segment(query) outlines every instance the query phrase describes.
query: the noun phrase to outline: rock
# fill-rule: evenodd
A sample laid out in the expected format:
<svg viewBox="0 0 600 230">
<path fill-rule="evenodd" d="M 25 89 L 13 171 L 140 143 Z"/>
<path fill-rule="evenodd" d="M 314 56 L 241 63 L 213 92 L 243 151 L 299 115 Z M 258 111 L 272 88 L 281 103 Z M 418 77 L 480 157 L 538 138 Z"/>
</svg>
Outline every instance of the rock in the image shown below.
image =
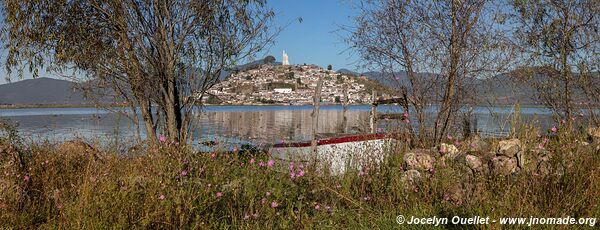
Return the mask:
<svg viewBox="0 0 600 230">
<path fill-rule="evenodd" d="M 516 158 L 511 158 L 504 156 L 495 156 L 490 162 L 491 170 L 494 175 L 509 175 L 517 171 L 518 167 Z"/>
<path fill-rule="evenodd" d="M 448 159 L 452 159 L 456 158 L 459 154 L 459 151 L 457 147 L 451 144 L 441 143 L 440 147 L 439 148 L 439 152 L 440 154 Z"/>
<path fill-rule="evenodd" d="M 479 172 L 483 170 L 483 164 L 480 158 L 476 156 L 472 155 L 466 155 L 465 158 L 466 165 L 472 170 L 476 172 Z"/>
<path fill-rule="evenodd" d="M 423 149 L 418 149 L 405 153 L 405 154 L 403 158 L 406 169 L 410 169 L 421 170 L 425 171 L 428 170 L 432 170 L 435 163 L 435 158 L 428 154 L 428 151 Z"/>
<path fill-rule="evenodd" d="M 586 130 L 590 140 L 592 140 L 594 142 L 599 142 L 600 140 L 600 127 L 590 127 Z"/>
<path fill-rule="evenodd" d="M 483 152 L 490 151 L 490 147 L 489 143 L 485 141 L 478 135 L 471 135 L 466 141 L 469 147 L 469 151 L 476 152 Z"/>
<path fill-rule="evenodd" d="M 448 201 L 456 205 L 461 205 L 464 201 L 465 195 L 466 195 L 464 190 L 466 190 L 459 184 L 461 183 L 455 183 L 454 185 L 444 193 L 444 200 Z"/>
<path fill-rule="evenodd" d="M 409 189 L 411 190 L 421 182 L 422 177 L 420 172 L 416 170 L 408 170 L 404 172 L 403 172 L 401 176 L 400 180 L 405 187 L 405 189 Z"/>
<path fill-rule="evenodd" d="M 505 156 L 508 157 L 515 157 L 522 149 L 520 140 L 516 139 L 512 139 L 508 140 L 504 140 L 499 142 L 499 147 L 497 153 L 499 155 Z"/>
</svg>

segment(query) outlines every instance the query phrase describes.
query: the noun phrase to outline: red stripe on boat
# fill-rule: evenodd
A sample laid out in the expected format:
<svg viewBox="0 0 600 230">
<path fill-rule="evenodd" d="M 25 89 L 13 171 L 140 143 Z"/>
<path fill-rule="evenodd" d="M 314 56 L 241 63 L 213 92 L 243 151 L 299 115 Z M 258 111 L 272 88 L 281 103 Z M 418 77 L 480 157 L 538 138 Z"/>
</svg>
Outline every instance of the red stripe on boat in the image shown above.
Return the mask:
<svg viewBox="0 0 600 230">
<path fill-rule="evenodd" d="M 330 139 L 318 140 L 317 145 L 321 145 L 338 144 L 342 143 L 353 142 L 373 140 L 382 139 L 386 137 L 386 135 L 382 133 L 375 134 L 369 134 L 350 136 L 331 138 Z M 311 141 L 305 142 L 283 143 L 273 145 L 273 148 L 297 147 L 307 147 L 311 146 Z"/>
</svg>

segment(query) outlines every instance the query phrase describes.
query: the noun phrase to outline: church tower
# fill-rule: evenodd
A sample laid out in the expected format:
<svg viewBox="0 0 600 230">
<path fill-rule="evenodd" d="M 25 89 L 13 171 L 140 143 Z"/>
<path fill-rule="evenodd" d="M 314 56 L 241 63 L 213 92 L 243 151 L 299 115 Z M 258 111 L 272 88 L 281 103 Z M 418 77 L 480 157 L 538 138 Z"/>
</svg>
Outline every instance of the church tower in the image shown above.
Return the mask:
<svg viewBox="0 0 600 230">
<path fill-rule="evenodd" d="M 282 65 L 289 65 L 289 61 L 287 53 L 284 51 L 283 50 L 282 59 Z"/>
</svg>

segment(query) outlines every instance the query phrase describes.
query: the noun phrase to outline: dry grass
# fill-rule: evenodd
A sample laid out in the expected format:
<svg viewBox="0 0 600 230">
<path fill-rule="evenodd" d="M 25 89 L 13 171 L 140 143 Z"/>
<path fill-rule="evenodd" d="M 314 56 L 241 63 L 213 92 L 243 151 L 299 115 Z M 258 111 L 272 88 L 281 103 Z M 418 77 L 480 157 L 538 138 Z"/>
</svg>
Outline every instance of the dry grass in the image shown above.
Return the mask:
<svg viewBox="0 0 600 230">
<path fill-rule="evenodd" d="M 396 215 L 423 217 L 480 216 L 493 217 L 600 217 L 600 154 L 594 144 L 584 146 L 575 141 L 578 136 L 562 133 L 551 138 L 546 148 L 555 153 L 554 164 L 564 166 L 564 172 L 545 176 L 528 173 L 520 173 L 506 177 L 475 174 L 453 163 L 437 167 L 435 172 L 428 172 L 421 183 L 414 187 L 408 186 L 400 180 L 403 152 L 393 153 L 379 169 L 361 173 L 353 171 L 337 178 L 317 173 L 311 165 L 304 166 L 305 176 L 291 179 L 288 162 L 277 162 L 270 168 L 267 156 L 242 154 L 198 154 L 184 147 L 165 145 L 157 149 L 145 149 L 123 156 L 111 151 L 98 150 L 80 143 L 72 142 L 59 146 L 48 144 L 22 144 L 7 136 L 0 140 L 0 159 L 2 176 L 0 180 L 0 227 L 35 228 L 303 228 L 390 228 L 401 227 L 395 223 Z M 541 138 L 523 131 L 520 138 L 532 149 Z M 499 224 L 480 228 L 500 228 Z M 474 226 L 453 226 L 461 228 Z"/>
</svg>

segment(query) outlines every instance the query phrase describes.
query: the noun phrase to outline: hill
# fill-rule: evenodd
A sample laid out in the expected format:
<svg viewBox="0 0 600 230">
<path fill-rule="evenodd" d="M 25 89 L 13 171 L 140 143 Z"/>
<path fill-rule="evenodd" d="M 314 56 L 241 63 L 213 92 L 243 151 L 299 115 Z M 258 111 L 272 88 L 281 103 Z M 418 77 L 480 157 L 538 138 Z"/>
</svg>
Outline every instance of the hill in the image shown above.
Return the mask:
<svg viewBox="0 0 600 230">
<path fill-rule="evenodd" d="M 81 93 L 74 89 L 76 83 L 69 81 L 43 77 L 42 78 L 30 79 L 0 85 L 0 105 L 80 105 L 87 104 L 87 102 Z"/>
<path fill-rule="evenodd" d="M 340 103 L 344 97 L 344 87 L 347 86 L 349 103 L 354 104 L 371 103 L 371 90 L 376 90 L 380 96 L 389 96 L 393 91 L 379 83 L 362 76 L 360 77 L 350 74 L 344 74 L 325 69 L 315 65 L 285 65 L 262 64 L 251 68 L 237 72 L 217 84 L 208 92 L 209 96 L 206 102 L 210 104 L 232 104 L 236 105 L 267 104 L 288 104 L 301 105 L 312 104 L 313 96 L 319 77 L 324 78 L 321 93 L 322 102 L 326 104 L 335 104 Z"/>
</svg>

